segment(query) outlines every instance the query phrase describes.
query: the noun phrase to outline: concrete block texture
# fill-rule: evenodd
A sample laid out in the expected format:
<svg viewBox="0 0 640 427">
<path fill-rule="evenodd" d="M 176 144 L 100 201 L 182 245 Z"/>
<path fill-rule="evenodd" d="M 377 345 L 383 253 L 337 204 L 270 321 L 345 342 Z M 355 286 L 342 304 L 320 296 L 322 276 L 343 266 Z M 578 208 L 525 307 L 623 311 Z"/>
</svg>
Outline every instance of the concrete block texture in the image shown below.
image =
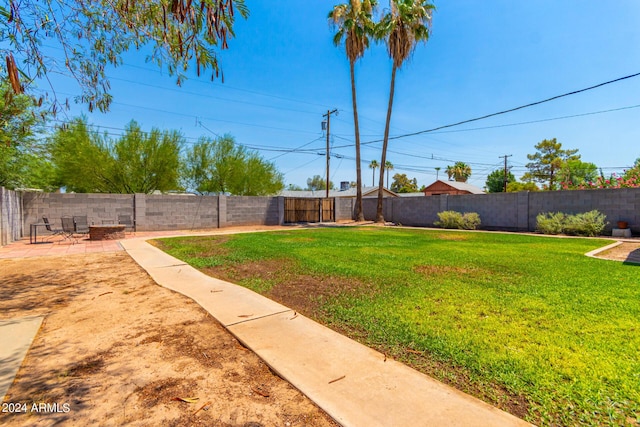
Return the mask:
<svg viewBox="0 0 640 427">
<path fill-rule="evenodd" d="M 226 222 L 228 226 L 255 225 L 279 225 L 280 217 L 278 197 L 233 196 L 227 198 L 227 203 Z"/>
<path fill-rule="evenodd" d="M 5 245 L 20 238 L 23 233 L 23 224 L 22 220 L 23 216 L 22 206 L 20 194 L 10 190 L 0 187 L 0 246 Z M 29 229 L 27 225 L 27 230 Z"/>
<path fill-rule="evenodd" d="M 52 223 L 60 225 L 60 218 L 64 216 L 87 216 L 88 224 L 100 224 L 112 222 L 117 222 L 117 215 L 122 213 L 133 214 L 134 200 L 133 194 L 78 194 L 30 192 L 24 192 L 22 196 L 24 213 L 23 219 L 28 231 L 28 224 L 42 222 L 42 217 L 47 216 Z"/>
<path fill-rule="evenodd" d="M 541 192 L 498 193 L 475 195 L 446 195 L 404 198 L 385 198 L 385 220 L 405 225 L 418 226 L 432 226 L 437 219 L 437 213 L 448 210 L 462 212 L 476 212 L 481 216 L 481 229 L 489 229 L 513 231 L 535 231 L 537 214 L 549 212 L 561 212 L 573 214 L 597 210 L 605 215 L 608 223 L 604 234 L 610 234 L 612 228 L 618 220 L 627 220 L 634 235 L 640 232 L 640 188 L 585 190 Z M 363 202 L 366 220 L 375 220 L 376 200 L 366 198 Z"/>
<path fill-rule="evenodd" d="M 218 228 L 218 213 L 219 205 L 218 196 L 198 195 L 145 195 L 144 221 L 140 221 L 140 214 L 136 217 L 137 229 L 142 231 L 171 230 L 180 229 L 184 230 Z"/>
<path fill-rule="evenodd" d="M 86 215 L 89 224 L 116 223 L 119 214 L 131 215 L 135 220 L 137 230 L 145 231 L 205 229 L 247 225 L 277 225 L 283 222 L 284 201 L 282 197 L 218 196 L 200 195 L 90 194 L 76 194 L 29 192 L 13 192 L 0 188 L 0 233 L 3 245 L 28 234 L 29 224 L 42 222 L 42 217 L 47 216 L 54 225 L 60 225 L 60 217 Z M 608 224 L 604 234 L 609 234 L 619 220 L 627 221 L 634 235 L 640 234 L 640 188 L 616 189 L 505 193 L 473 195 L 446 195 L 404 198 L 384 198 L 384 220 L 408 226 L 433 226 L 439 212 L 450 210 L 461 212 L 478 212 L 484 229 L 535 231 L 537 214 L 548 212 L 562 212 L 572 214 L 596 210 L 606 215 Z M 355 199 L 336 198 L 336 220 L 354 219 Z M 366 220 L 375 220 L 377 198 L 363 198 L 363 209 Z"/>
</svg>

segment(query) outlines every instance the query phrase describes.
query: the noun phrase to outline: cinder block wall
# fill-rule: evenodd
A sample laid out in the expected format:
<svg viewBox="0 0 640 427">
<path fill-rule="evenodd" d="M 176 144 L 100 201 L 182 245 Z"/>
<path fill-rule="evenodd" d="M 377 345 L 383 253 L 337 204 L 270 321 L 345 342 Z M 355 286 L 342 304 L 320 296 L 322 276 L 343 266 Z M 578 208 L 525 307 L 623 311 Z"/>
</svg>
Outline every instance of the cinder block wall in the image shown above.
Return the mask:
<svg viewBox="0 0 640 427">
<path fill-rule="evenodd" d="M 530 229 L 535 229 L 536 216 L 540 213 L 549 212 L 580 213 L 592 210 L 597 210 L 606 215 L 608 224 L 605 230 L 609 232 L 616 227 L 617 221 L 627 221 L 634 234 L 640 234 L 640 188 L 625 188 L 621 189 L 586 190 L 576 191 L 542 192 L 529 192 L 529 202 L 528 221 Z"/>
<path fill-rule="evenodd" d="M 234 197 L 226 197 L 226 226 L 256 225 L 280 225 L 281 211 L 280 202 L 279 197 L 232 196 Z"/>
<path fill-rule="evenodd" d="M 64 216 L 74 216 L 87 215 L 88 224 L 117 223 L 118 214 L 127 214 L 134 218 L 134 195 L 124 194 L 71 194 L 53 193 L 23 192 L 24 225 L 28 233 L 28 224 L 42 222 L 42 216 L 47 216 L 52 223 L 60 227 L 61 223 L 60 218 Z"/>
<path fill-rule="evenodd" d="M 163 195 L 79 194 L 42 193 L 36 192 L 16 193 L 0 188 L 0 235 L 3 245 L 28 234 L 29 224 L 41 222 L 44 214 L 59 227 L 61 216 L 87 215 L 89 224 L 116 222 L 118 214 L 127 214 L 135 218 L 138 230 L 202 229 L 244 225 L 274 225 L 283 223 L 284 206 L 283 197 L 247 197 Z M 635 235 L 640 234 L 640 188 L 571 191 L 503 193 L 479 195 L 444 195 L 438 196 L 384 199 L 384 215 L 386 220 L 410 226 L 433 226 L 439 211 L 479 212 L 484 229 L 535 231 L 537 214 L 545 212 L 579 213 L 595 209 L 605 214 L 609 223 L 604 234 L 609 233 L 619 220 L 627 221 Z M 336 198 L 336 220 L 353 218 L 355 200 Z M 363 208 L 366 220 L 375 220 L 377 198 L 364 198 Z"/>
<path fill-rule="evenodd" d="M 421 197 L 399 198 L 388 199 L 386 203 L 391 202 L 392 207 L 391 210 L 393 221 L 400 224 L 410 226 L 421 226 L 427 224 L 431 224 L 438 219 L 437 214 L 440 204 L 440 196 L 432 196 L 428 197 Z M 374 217 L 375 215 L 375 204 L 374 206 Z"/>
<path fill-rule="evenodd" d="M 494 193 L 482 195 L 478 198 L 477 195 L 448 196 L 448 210 L 460 212 L 475 212 L 480 215 L 482 228 L 487 229 L 518 230 L 518 198 L 516 193 Z"/>
<path fill-rule="evenodd" d="M 355 217 L 355 199 L 347 198 L 335 198 L 335 221 L 350 220 Z"/>
<path fill-rule="evenodd" d="M 186 195 L 155 195 L 135 194 L 136 204 L 136 229 L 142 231 L 177 230 L 184 230 L 218 228 L 218 196 Z"/>
<path fill-rule="evenodd" d="M 20 194 L 10 190 L 0 187 L 0 246 L 5 245 L 20 238 L 23 234 L 22 211 L 22 203 Z"/>
<path fill-rule="evenodd" d="M 640 234 L 640 188 L 622 189 L 580 190 L 567 191 L 502 193 L 475 195 L 448 195 L 402 198 L 384 198 L 384 220 L 406 225 L 417 226 L 432 226 L 437 219 L 437 213 L 448 210 L 463 212 L 476 212 L 480 215 L 482 223 L 481 228 L 520 231 L 534 231 L 536 226 L 536 216 L 541 213 L 548 212 L 581 213 L 596 209 L 606 215 L 608 223 L 604 234 L 609 234 L 619 220 L 627 221 L 634 235 Z M 366 220 L 375 220 L 377 199 L 363 199 L 363 206 Z"/>
<path fill-rule="evenodd" d="M 368 197 L 363 199 L 363 212 L 366 220 L 371 221 L 375 220 L 377 208 L 377 197 Z M 392 202 L 388 201 L 397 198 L 383 198 L 383 215 L 386 221 L 390 221 L 397 222 L 392 220 L 393 207 Z M 406 224 L 409 225 L 408 221 Z"/>
</svg>

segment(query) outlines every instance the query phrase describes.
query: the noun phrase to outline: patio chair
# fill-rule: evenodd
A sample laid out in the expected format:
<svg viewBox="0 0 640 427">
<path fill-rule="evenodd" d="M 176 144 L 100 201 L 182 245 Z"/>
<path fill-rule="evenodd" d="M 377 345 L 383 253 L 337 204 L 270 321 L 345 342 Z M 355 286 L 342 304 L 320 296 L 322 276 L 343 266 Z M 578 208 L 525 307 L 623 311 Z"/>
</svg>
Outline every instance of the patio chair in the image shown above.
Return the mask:
<svg viewBox="0 0 640 427">
<path fill-rule="evenodd" d="M 76 234 L 88 235 L 90 231 L 88 223 L 87 216 L 73 216 L 74 228 Z"/>
<path fill-rule="evenodd" d="M 46 239 L 48 240 L 52 238 L 57 235 L 63 235 L 64 233 L 63 229 L 58 229 L 52 228 L 52 224 L 50 223 L 48 218 L 47 216 L 43 216 L 43 221 L 45 225 L 46 230 L 51 233 Z"/>
<path fill-rule="evenodd" d="M 130 215 L 123 214 L 119 214 L 118 217 L 118 224 L 123 225 L 125 225 L 125 232 L 128 228 L 132 230 L 129 230 L 135 233 L 135 221 L 133 220 L 132 219 Z"/>
<path fill-rule="evenodd" d="M 77 240 L 74 235 L 75 231 L 74 223 L 72 217 L 63 217 L 61 218 L 63 233 L 63 235 L 65 238 L 73 241 L 73 243 L 77 243 Z"/>
</svg>

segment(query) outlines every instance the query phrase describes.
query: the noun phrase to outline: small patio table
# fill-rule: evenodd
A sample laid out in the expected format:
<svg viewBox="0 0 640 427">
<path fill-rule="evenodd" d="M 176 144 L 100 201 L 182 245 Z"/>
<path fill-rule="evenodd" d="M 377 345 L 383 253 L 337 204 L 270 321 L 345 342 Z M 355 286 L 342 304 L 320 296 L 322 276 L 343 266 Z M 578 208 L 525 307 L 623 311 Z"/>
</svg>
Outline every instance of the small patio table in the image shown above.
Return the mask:
<svg viewBox="0 0 640 427">
<path fill-rule="evenodd" d="M 30 225 L 30 244 L 47 243 L 51 243 L 53 242 L 48 242 L 42 241 L 38 242 L 37 240 L 38 232 L 38 227 L 45 227 L 48 225 L 44 223 L 33 223 L 31 224 Z"/>
</svg>

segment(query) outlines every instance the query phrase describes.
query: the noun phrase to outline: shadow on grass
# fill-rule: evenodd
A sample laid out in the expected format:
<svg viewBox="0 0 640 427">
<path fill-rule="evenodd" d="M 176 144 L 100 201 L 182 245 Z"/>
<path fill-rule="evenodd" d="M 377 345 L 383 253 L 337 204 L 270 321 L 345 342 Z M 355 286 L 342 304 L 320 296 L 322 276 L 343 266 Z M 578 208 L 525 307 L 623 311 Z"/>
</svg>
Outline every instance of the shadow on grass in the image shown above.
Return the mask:
<svg viewBox="0 0 640 427">
<path fill-rule="evenodd" d="M 633 266 L 639 267 L 640 265 L 640 249 L 637 249 L 631 252 L 630 252 L 623 264 Z"/>
</svg>

